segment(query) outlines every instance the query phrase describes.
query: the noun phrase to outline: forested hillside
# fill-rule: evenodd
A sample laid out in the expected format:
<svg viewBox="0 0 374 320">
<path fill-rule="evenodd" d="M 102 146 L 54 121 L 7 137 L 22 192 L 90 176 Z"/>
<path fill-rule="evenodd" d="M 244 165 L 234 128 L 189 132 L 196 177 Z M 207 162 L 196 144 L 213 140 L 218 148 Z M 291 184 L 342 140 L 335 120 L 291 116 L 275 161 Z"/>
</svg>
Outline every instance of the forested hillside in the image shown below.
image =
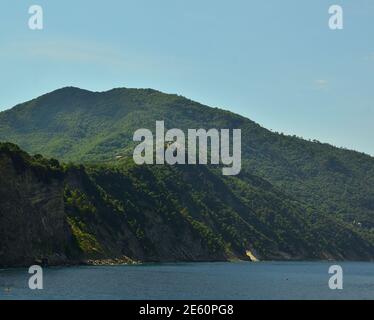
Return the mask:
<svg viewBox="0 0 374 320">
<path fill-rule="evenodd" d="M 116 155 L 131 154 L 133 147 L 132 137 L 135 130 L 142 128 L 154 129 L 156 120 L 164 120 L 167 128 L 179 128 L 185 130 L 189 128 L 242 128 L 242 140 L 244 171 L 263 178 L 282 190 L 290 196 L 323 213 L 340 217 L 350 223 L 370 231 L 374 225 L 374 159 L 366 154 L 335 148 L 329 145 L 274 133 L 241 116 L 215 108 L 205 106 L 180 96 L 167 94 L 149 89 L 115 89 L 100 93 L 69 87 L 60 89 L 0 113 L 0 141 L 8 141 L 18 144 L 27 151 L 34 154 L 38 153 L 63 160 L 81 163 L 114 160 Z"/>
<path fill-rule="evenodd" d="M 370 260 L 374 255 L 374 243 L 370 237 L 335 219 L 306 208 L 296 200 L 290 198 L 262 179 L 248 174 L 237 177 L 223 178 L 217 168 L 201 166 L 184 166 L 138 167 L 129 159 L 119 163 L 95 166 L 67 165 L 38 156 L 31 157 L 13 144 L 0 144 L 0 199 L 0 266 L 27 265 L 36 261 L 46 261 L 50 264 L 79 263 L 91 260 L 116 259 L 120 261 L 223 261 L 235 259 L 249 259 L 249 254 L 259 259 L 331 259 Z"/>
<path fill-rule="evenodd" d="M 2 177 L 0 184 L 0 264 L 13 264 L 37 257 L 46 256 L 55 261 L 75 261 L 125 256 L 131 259 L 144 261 L 209 260 L 245 259 L 249 252 L 260 259 L 334 259 L 373 260 L 374 218 L 374 159 L 368 155 L 272 132 L 245 118 L 227 111 L 208 107 L 180 96 L 166 94 L 150 89 L 115 89 L 105 92 L 93 92 L 69 87 L 55 91 L 0 113 L 0 141 L 15 143 L 35 156 L 29 155 L 12 144 L 1 144 L 0 167 Z M 144 127 L 154 132 L 156 120 L 164 120 L 167 128 L 194 129 L 226 128 L 242 130 L 242 171 L 238 176 L 223 177 L 219 168 L 212 166 L 136 166 L 131 157 L 134 145 L 132 138 L 134 131 Z M 28 243 L 29 247 L 21 248 L 21 243 Z M 18 256 L 8 261 L 12 253 Z M 59 160 L 46 160 L 49 156 Z"/>
</svg>

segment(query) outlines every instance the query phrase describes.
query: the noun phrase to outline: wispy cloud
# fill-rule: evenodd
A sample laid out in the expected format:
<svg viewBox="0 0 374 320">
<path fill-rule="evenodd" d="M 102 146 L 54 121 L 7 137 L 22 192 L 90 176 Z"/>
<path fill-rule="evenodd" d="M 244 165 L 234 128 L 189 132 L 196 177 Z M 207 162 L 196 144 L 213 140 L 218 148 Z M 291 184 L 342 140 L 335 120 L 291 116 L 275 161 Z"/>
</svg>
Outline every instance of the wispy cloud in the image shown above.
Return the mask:
<svg viewBox="0 0 374 320">
<path fill-rule="evenodd" d="M 55 39 L 57 40 L 32 41 L 27 40 L 7 44 L 5 49 L 0 50 L 0 57 L 25 59 L 49 61 L 68 64 L 67 65 L 75 63 L 80 65 L 87 64 L 94 66 L 105 66 L 116 70 L 131 71 L 136 71 L 163 70 L 163 65 L 176 66 L 180 69 L 187 69 L 188 67 L 185 61 L 179 61 L 178 57 L 172 56 L 159 56 L 145 52 L 140 53 L 135 49 L 122 46 L 118 47 L 104 43 L 100 43 L 68 39 Z"/>
<path fill-rule="evenodd" d="M 314 80 L 314 86 L 318 88 L 319 89 L 325 89 L 327 88 L 329 84 L 328 80 L 324 79 L 316 79 L 318 80 Z"/>
<path fill-rule="evenodd" d="M 88 43 L 69 41 L 63 41 L 59 41 L 27 42 L 14 43 L 7 46 L 9 53 L 22 55 L 23 56 L 27 56 L 31 58 L 39 58 L 59 61 L 68 62 L 91 63 L 96 63 L 117 66 L 126 66 L 126 58 L 118 52 L 105 46 L 101 46 L 95 43 Z M 1 53 L 5 54 L 8 53 L 4 51 Z"/>
<path fill-rule="evenodd" d="M 372 53 L 371 53 L 366 56 L 365 55 L 365 60 L 370 61 L 374 61 L 374 52 Z"/>
</svg>

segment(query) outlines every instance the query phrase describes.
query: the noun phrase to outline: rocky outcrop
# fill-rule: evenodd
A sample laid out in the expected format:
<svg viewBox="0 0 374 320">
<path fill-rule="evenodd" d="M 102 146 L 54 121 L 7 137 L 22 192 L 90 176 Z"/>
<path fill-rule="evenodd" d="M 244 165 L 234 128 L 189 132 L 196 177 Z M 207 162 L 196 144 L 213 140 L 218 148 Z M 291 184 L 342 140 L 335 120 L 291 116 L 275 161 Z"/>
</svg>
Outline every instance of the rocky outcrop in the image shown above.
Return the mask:
<svg viewBox="0 0 374 320">
<path fill-rule="evenodd" d="M 66 215 L 64 210 L 63 187 L 63 176 L 54 175 L 47 171 L 48 176 L 39 168 L 28 165 L 18 153 L 0 152 L 0 256 L 0 266 L 21 266 L 43 261 L 44 263 L 59 264 L 71 262 L 68 256 L 73 246 L 74 240 L 66 220 Z"/>
<path fill-rule="evenodd" d="M 175 261 L 225 261 L 233 259 L 260 260 L 270 259 L 283 260 L 319 259 L 372 260 L 374 256 L 374 248 L 372 239 L 363 235 L 352 227 L 317 212 L 310 214 L 310 210 L 289 198 L 266 181 L 252 175 L 243 175 L 239 178 L 233 177 L 227 179 L 214 172 L 220 169 L 202 166 L 150 167 L 137 166 L 125 159 L 115 165 L 88 166 L 62 165 L 56 160 L 28 155 L 13 144 L 0 144 L 0 267 L 15 266 L 28 266 L 35 263 L 54 265 L 84 263 L 97 264 L 132 263 L 142 261 L 168 262 Z"/>
<path fill-rule="evenodd" d="M 199 261 L 225 260 L 229 257 L 223 252 L 213 252 L 206 241 L 187 221 L 182 228 L 173 228 L 170 222 L 166 223 L 160 215 L 155 214 L 151 207 L 140 211 L 133 207 L 133 217 L 118 211 L 116 207 L 90 178 L 83 167 L 72 167 L 64 170 L 60 167 L 54 168 L 45 163 L 40 163 L 14 146 L 8 144 L 1 147 L 0 155 L 0 266 L 27 266 L 34 263 L 54 265 L 82 263 L 91 263 L 98 264 L 108 261 Z M 142 218 L 144 225 L 138 221 Z"/>
</svg>

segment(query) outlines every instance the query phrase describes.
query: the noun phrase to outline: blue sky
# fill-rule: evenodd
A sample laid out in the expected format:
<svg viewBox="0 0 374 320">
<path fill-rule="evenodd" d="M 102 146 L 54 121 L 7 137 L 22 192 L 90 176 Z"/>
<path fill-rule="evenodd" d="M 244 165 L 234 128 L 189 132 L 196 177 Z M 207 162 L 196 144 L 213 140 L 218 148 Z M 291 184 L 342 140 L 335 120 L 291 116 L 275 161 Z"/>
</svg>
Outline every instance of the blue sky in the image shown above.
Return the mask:
<svg viewBox="0 0 374 320">
<path fill-rule="evenodd" d="M 272 130 L 319 140 L 374 155 L 374 1 L 370 0 L 283 0 L 233 0 L 229 1 L 211 0 L 109 0 L 103 1 L 85 0 L 45 1 L 3 0 L 0 13 L 0 111 L 63 86 L 76 86 L 91 90 L 102 91 L 117 87 L 148 87 L 171 93 L 177 93 L 211 106 L 227 109 L 245 116 Z M 35 3 L 44 8 L 44 30 L 34 32 L 28 28 L 28 7 Z M 333 4 L 342 5 L 344 12 L 344 30 L 333 31 L 328 28 L 328 7 Z"/>
</svg>

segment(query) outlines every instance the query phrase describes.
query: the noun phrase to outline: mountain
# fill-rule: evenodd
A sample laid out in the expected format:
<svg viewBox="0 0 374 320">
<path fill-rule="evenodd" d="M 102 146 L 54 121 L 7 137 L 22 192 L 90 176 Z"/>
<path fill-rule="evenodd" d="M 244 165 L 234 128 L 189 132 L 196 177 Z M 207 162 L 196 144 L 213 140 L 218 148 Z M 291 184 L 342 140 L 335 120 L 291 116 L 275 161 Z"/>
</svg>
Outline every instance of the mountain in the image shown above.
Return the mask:
<svg viewBox="0 0 374 320">
<path fill-rule="evenodd" d="M 38 153 L 65 161 L 86 162 L 113 160 L 117 154 L 131 153 L 133 149 L 132 136 L 136 129 L 143 128 L 154 130 L 156 120 L 164 120 L 167 128 L 179 128 L 183 130 L 190 128 L 242 128 L 242 147 L 244 167 L 245 171 L 263 178 L 290 195 L 318 210 L 340 217 L 350 223 L 360 224 L 364 229 L 371 230 L 374 226 L 374 158 L 364 154 L 337 148 L 316 141 L 312 142 L 295 137 L 274 133 L 245 118 L 227 111 L 208 107 L 176 95 L 165 94 L 151 89 L 115 89 L 105 92 L 92 92 L 68 86 L 0 113 L 0 141 L 7 141 L 15 143 L 28 152 Z"/>
<path fill-rule="evenodd" d="M 30 153 L 56 158 L 63 162 L 82 163 L 80 176 L 93 185 L 87 190 L 76 186 L 80 193 L 65 194 L 65 215 L 76 214 L 78 209 L 71 208 L 66 199 L 84 196 L 89 199 L 96 199 L 95 194 L 105 191 L 104 199 L 111 199 L 120 207 L 108 209 L 106 216 L 109 220 L 126 203 L 130 193 L 119 193 L 134 184 L 147 190 L 147 201 L 141 200 L 146 196 L 139 187 L 131 189 L 131 197 L 135 197 L 129 212 L 148 213 L 142 220 L 149 221 L 157 213 L 178 211 L 170 217 L 170 228 L 175 228 L 176 217 L 182 216 L 184 223 L 188 220 L 216 246 L 221 243 L 220 258 L 243 257 L 246 250 L 256 253 L 261 259 L 286 259 L 299 258 L 322 259 L 330 258 L 367 260 L 374 258 L 374 159 L 368 155 L 335 147 L 315 141 L 309 141 L 272 132 L 248 119 L 230 112 L 205 106 L 180 96 L 167 94 L 149 89 L 115 89 L 105 92 L 93 92 L 67 86 L 0 113 L 0 140 L 15 143 Z M 161 167 L 155 166 L 143 167 L 131 166 L 129 161 L 134 145 L 131 137 L 138 128 L 147 128 L 154 131 L 156 120 L 164 120 L 167 128 L 178 128 L 185 130 L 192 128 L 240 128 L 242 132 L 242 172 L 236 177 L 222 177 L 214 167 L 191 166 Z M 118 255 L 115 237 L 109 241 L 93 225 L 90 233 L 105 248 L 106 256 Z M 125 255 L 135 259 L 188 259 L 170 251 L 163 254 L 159 252 L 132 254 L 126 251 Z M 107 200 L 97 200 L 96 214 L 102 219 Z M 191 260 L 213 257 L 206 252 L 189 256 Z M 62 187 L 68 185 L 70 174 L 63 169 Z M 78 232 L 73 219 L 69 218 L 69 230 Z M 158 247 L 159 242 L 147 234 L 148 243 Z M 158 211 L 150 206 L 142 209 L 146 202 L 160 205 Z M 161 207 L 169 204 L 168 197 L 176 198 L 169 209 Z M 188 230 L 187 225 L 182 224 L 180 230 Z M 124 156 L 120 161 L 115 160 L 118 154 Z M 92 227 L 83 221 L 88 217 L 82 216 L 83 225 Z M 150 229 L 148 225 L 142 229 L 143 233 Z M 186 216 L 196 217 L 196 223 Z M 100 191 L 92 193 L 95 188 Z M 110 224 L 106 229 L 111 230 Z"/>
</svg>

